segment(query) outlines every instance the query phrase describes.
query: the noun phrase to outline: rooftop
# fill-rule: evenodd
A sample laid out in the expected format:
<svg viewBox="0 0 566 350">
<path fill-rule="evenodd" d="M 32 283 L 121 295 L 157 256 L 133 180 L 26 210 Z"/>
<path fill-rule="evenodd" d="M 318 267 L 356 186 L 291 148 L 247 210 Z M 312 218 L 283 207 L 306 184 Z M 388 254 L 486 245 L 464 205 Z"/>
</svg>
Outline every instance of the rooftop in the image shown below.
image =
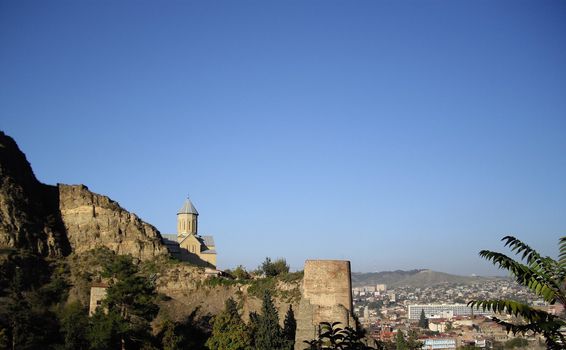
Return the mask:
<svg viewBox="0 0 566 350">
<path fill-rule="evenodd" d="M 198 212 L 189 198 L 187 197 L 182 207 L 179 211 L 178 214 L 193 214 L 198 215 Z"/>
</svg>

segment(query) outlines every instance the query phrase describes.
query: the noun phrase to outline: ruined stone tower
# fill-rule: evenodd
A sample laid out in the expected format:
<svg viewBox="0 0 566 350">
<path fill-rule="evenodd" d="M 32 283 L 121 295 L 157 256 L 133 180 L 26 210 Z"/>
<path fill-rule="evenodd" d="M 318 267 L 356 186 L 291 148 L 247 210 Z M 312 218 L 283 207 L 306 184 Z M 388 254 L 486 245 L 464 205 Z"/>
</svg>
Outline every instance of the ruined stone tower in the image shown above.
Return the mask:
<svg viewBox="0 0 566 350">
<path fill-rule="evenodd" d="M 352 303 L 350 262 L 339 260 L 306 260 L 304 268 L 303 284 L 301 288 L 302 296 L 297 314 L 297 326 L 295 346 L 295 350 L 303 350 L 305 346 L 304 340 L 310 340 L 318 337 L 319 327 L 320 322 L 341 322 L 343 327 L 356 327 L 352 316 L 353 308 Z"/>
</svg>

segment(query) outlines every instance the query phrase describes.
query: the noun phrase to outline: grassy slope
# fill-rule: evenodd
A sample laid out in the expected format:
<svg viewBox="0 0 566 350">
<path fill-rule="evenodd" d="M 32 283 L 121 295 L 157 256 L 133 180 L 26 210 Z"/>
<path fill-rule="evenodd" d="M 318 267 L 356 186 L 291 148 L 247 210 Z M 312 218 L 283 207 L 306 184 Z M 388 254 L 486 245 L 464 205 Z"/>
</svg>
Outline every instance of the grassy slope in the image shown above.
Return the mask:
<svg viewBox="0 0 566 350">
<path fill-rule="evenodd" d="M 428 270 L 414 270 L 406 271 L 399 270 L 395 271 L 390 271 L 371 273 L 352 273 L 352 282 L 354 286 L 361 286 L 379 284 L 385 284 L 390 288 L 406 286 L 418 288 L 441 284 L 468 284 L 479 283 L 490 280 L 499 279 L 499 277 L 460 276 Z"/>
</svg>

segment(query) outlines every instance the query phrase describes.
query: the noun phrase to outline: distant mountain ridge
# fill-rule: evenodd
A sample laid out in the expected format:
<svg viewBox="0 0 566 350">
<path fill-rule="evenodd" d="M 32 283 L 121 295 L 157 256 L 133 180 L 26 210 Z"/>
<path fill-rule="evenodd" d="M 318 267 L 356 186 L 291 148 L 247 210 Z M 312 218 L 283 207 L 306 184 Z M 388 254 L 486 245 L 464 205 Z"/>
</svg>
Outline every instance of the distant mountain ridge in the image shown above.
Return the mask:
<svg viewBox="0 0 566 350">
<path fill-rule="evenodd" d="M 386 284 L 389 288 L 402 287 L 408 287 L 421 288 L 429 286 L 445 284 L 470 284 L 479 283 L 501 279 L 505 277 L 461 276 L 424 269 L 416 269 L 407 271 L 400 270 L 369 273 L 352 273 L 352 283 L 354 287 L 381 284 Z"/>
</svg>

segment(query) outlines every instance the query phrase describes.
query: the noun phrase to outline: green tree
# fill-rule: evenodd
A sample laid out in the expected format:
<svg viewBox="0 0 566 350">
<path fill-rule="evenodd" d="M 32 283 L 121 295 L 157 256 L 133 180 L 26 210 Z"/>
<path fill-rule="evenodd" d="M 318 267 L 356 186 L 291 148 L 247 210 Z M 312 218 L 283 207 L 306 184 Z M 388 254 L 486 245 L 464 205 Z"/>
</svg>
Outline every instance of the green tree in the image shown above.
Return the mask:
<svg viewBox="0 0 566 350">
<path fill-rule="evenodd" d="M 401 330 L 398 330 L 396 336 L 396 349 L 399 350 L 408 350 L 408 347 L 407 342 L 403 333 Z"/>
<path fill-rule="evenodd" d="M 211 319 L 209 315 L 199 315 L 199 308 L 196 308 L 188 315 L 175 323 L 175 333 L 181 335 L 181 349 L 186 349 L 197 350 L 206 349 L 205 343 L 211 335 L 209 331 L 211 324 Z"/>
<path fill-rule="evenodd" d="M 268 277 L 272 277 L 289 273 L 289 266 L 286 262 L 286 260 L 282 258 L 278 259 L 273 262 L 271 260 L 268 256 L 265 260 L 261 265 L 260 270 L 262 272 Z"/>
<path fill-rule="evenodd" d="M 115 311 L 111 310 L 105 314 L 100 308 L 89 318 L 89 325 L 86 336 L 88 342 L 92 350 L 113 350 L 122 349 L 123 343 L 122 339 L 126 336 L 128 327 L 125 321 Z"/>
<path fill-rule="evenodd" d="M 274 350 L 283 349 L 285 345 L 285 340 L 282 334 L 282 330 L 279 324 L 278 312 L 274 305 L 270 292 L 266 290 L 264 294 L 263 299 L 259 325 L 255 339 L 255 348 L 258 350 Z"/>
<path fill-rule="evenodd" d="M 287 342 L 287 349 L 292 350 L 294 346 L 295 341 L 296 327 L 297 326 L 295 317 L 294 316 L 294 312 L 291 305 L 289 305 L 289 308 L 285 316 L 284 323 L 283 332 L 283 336 Z"/>
<path fill-rule="evenodd" d="M 232 272 L 232 274 L 236 279 L 245 280 L 250 278 L 250 275 L 245 268 L 241 265 L 238 265 Z"/>
<path fill-rule="evenodd" d="M 7 331 L 5 328 L 0 327 L 0 349 L 9 349 L 9 341 Z"/>
<path fill-rule="evenodd" d="M 133 264 L 131 255 L 118 255 L 105 264 L 104 269 L 102 273 L 103 277 L 112 278 L 118 280 L 123 280 L 131 276 L 135 275 L 138 271 L 137 267 Z"/>
<path fill-rule="evenodd" d="M 526 287 L 532 292 L 550 304 L 559 303 L 566 307 L 566 237 L 561 237 L 559 243 L 560 251 L 558 261 L 548 257 L 543 257 L 535 250 L 515 237 L 505 236 L 502 240 L 509 249 L 521 259 L 516 260 L 504 254 L 487 250 L 480 251 L 479 255 L 500 268 L 508 270 L 514 277 L 518 283 Z M 523 318 L 524 323 L 513 323 L 505 321 L 497 317 L 491 319 L 504 327 L 509 332 L 523 334 L 530 332 L 543 335 L 548 349 L 563 349 L 566 338 L 559 329 L 566 326 L 566 320 L 561 315 L 553 315 L 542 310 L 536 309 L 524 303 L 511 300 L 476 300 L 470 301 L 468 305 L 485 310 L 489 310 L 502 314 L 507 314 Z"/>
<path fill-rule="evenodd" d="M 61 332 L 63 335 L 64 342 L 63 349 L 73 350 L 74 349 L 78 350 L 89 349 L 89 345 L 87 339 L 87 331 L 89 324 L 89 322 L 86 309 L 77 301 L 66 306 L 62 311 L 60 317 L 60 322 Z"/>
<path fill-rule="evenodd" d="M 143 344 L 148 343 L 152 340 L 150 323 L 158 313 L 159 309 L 155 302 L 157 296 L 153 285 L 144 277 L 138 274 L 138 269 L 132 262 L 131 256 L 122 254 L 105 266 L 104 276 L 111 278 L 111 282 L 106 292 L 106 296 L 102 305 L 108 309 L 108 314 L 111 320 L 105 320 L 110 325 L 116 326 L 115 330 L 118 331 L 123 346 L 130 347 L 137 347 Z M 120 318 L 114 321 L 114 317 Z"/>
<path fill-rule="evenodd" d="M 251 341 L 250 334 L 245 324 L 242 320 L 238 312 L 236 303 L 231 297 L 226 301 L 224 311 L 215 317 L 211 337 L 207 340 L 206 345 L 210 350 L 243 350 L 251 348 Z"/>
<path fill-rule="evenodd" d="M 418 341 L 418 335 L 416 331 L 412 329 L 411 328 L 408 332 L 407 341 L 406 339 L 407 348 L 411 350 L 414 350 L 421 349 L 423 345 L 423 342 Z"/>
<path fill-rule="evenodd" d="M 170 320 L 166 320 L 163 325 L 161 330 L 162 338 L 161 342 L 163 350 L 182 350 L 182 345 L 183 339 L 182 335 L 178 334 L 176 324 Z"/>
<path fill-rule="evenodd" d="M 260 315 L 256 312 L 251 312 L 249 313 L 249 317 L 248 330 L 250 335 L 251 343 L 254 347 L 255 345 L 257 336 L 261 321 L 261 319 Z"/>
<path fill-rule="evenodd" d="M 40 304 L 37 308 L 29 301 L 35 297 L 34 293 L 27 290 L 29 286 L 26 283 L 23 268 L 16 267 L 10 284 L 8 297 L 3 301 L 6 314 L 1 316 L 7 318 L 6 336 L 9 344 L 9 348 L 21 350 L 41 348 L 45 344 L 51 344 L 57 342 L 59 334 L 55 316 Z"/>
<path fill-rule="evenodd" d="M 421 312 L 419 322 L 418 324 L 420 328 L 427 329 L 428 329 L 429 325 L 429 321 L 426 317 L 424 311 L 424 309 L 422 309 Z"/>
<path fill-rule="evenodd" d="M 63 342 L 60 331 L 58 316 L 52 311 L 58 308 L 56 304 L 60 301 L 59 297 L 66 294 L 65 285 L 61 284 L 64 288 L 51 288 L 59 283 L 59 279 L 53 284 L 54 279 L 49 266 L 46 261 L 25 251 L 11 253 L 0 260 L 0 329 L 4 330 L 2 338 L 7 345 L 0 348 L 17 349 L 34 349 L 50 347 Z M 52 294 L 55 289 L 59 292 Z"/>
</svg>

